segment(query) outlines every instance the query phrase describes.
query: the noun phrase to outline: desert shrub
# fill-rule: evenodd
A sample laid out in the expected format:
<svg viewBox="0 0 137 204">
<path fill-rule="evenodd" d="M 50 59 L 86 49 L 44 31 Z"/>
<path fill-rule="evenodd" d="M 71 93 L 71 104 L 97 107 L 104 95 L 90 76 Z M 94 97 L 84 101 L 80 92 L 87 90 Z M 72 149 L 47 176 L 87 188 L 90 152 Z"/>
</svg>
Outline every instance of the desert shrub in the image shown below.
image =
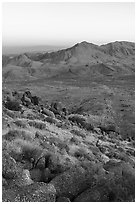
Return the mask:
<svg viewBox="0 0 137 204">
<path fill-rule="evenodd" d="M 77 137 L 73 136 L 70 140 L 70 142 L 76 144 L 74 145 L 79 145 L 80 143 L 80 142 Z"/>
<path fill-rule="evenodd" d="M 45 129 L 46 128 L 46 124 L 43 122 L 33 121 L 29 121 L 28 123 L 29 125 L 34 127 L 38 129 Z"/>
<path fill-rule="evenodd" d="M 91 153 L 82 148 L 77 149 L 74 153 L 74 156 L 78 159 L 83 159 L 81 158 L 86 159 L 92 161 L 93 157 Z"/>
<path fill-rule="evenodd" d="M 62 141 L 60 138 L 56 137 L 49 137 L 48 140 L 49 143 L 50 141 L 50 144 L 53 144 L 61 150 L 64 149 L 67 151 L 68 151 L 68 144 L 67 146 L 66 142 Z"/>
<path fill-rule="evenodd" d="M 105 124 L 107 125 L 100 125 L 99 128 L 100 128 L 102 133 L 105 132 L 107 133 L 112 132 L 117 132 L 116 127 L 114 124 L 107 124 L 109 125 Z"/>
<path fill-rule="evenodd" d="M 75 114 L 73 114 L 69 116 L 68 119 L 73 122 L 78 124 L 79 125 L 83 125 L 84 124 L 86 120 L 84 119 L 86 118 L 81 115 Z"/>
<path fill-rule="evenodd" d="M 52 118 L 55 118 L 55 116 L 53 112 L 45 108 L 42 108 L 42 112 L 40 112 Z"/>
<path fill-rule="evenodd" d="M 19 112 L 15 112 L 8 109 L 6 109 L 2 112 L 4 113 L 10 117 L 13 118 L 17 118 L 18 117 L 19 118 L 20 117 L 20 113 Z"/>
<path fill-rule="evenodd" d="M 77 123 L 77 125 L 83 128 L 84 128 L 89 131 L 93 130 L 94 128 L 92 124 L 88 122 L 87 121 L 85 117 L 81 115 L 75 114 L 73 114 L 69 116 L 68 119 L 73 122 L 76 123 Z"/>
<path fill-rule="evenodd" d="M 40 131 L 36 131 L 35 136 L 35 138 L 39 138 L 38 139 L 43 141 L 47 141 L 47 136 L 42 134 Z"/>
<path fill-rule="evenodd" d="M 3 138 L 9 141 L 11 141 L 17 138 L 22 138 L 28 140 L 33 140 L 33 135 L 31 133 L 24 130 L 12 129 L 14 130 L 9 130 L 9 132 L 7 134 L 3 135 Z"/>
<path fill-rule="evenodd" d="M 5 107 L 10 110 L 17 111 L 21 111 L 21 106 L 19 102 L 17 101 L 8 101 L 5 103 Z"/>
<path fill-rule="evenodd" d="M 84 138 L 86 137 L 86 135 L 80 131 L 75 129 L 74 129 L 70 131 L 71 133 L 81 137 Z"/>
<path fill-rule="evenodd" d="M 27 127 L 27 122 L 26 122 L 22 120 L 17 120 L 13 122 L 15 123 L 15 124 L 20 127 L 25 128 Z"/>
<path fill-rule="evenodd" d="M 16 138 L 20 138 L 21 136 L 21 131 L 19 130 L 9 130 L 9 132 L 7 134 L 3 135 L 3 138 L 10 141 L 14 140 Z"/>
<path fill-rule="evenodd" d="M 91 124 L 87 122 L 83 122 L 82 127 L 89 131 L 90 131 L 94 130 L 94 126 Z"/>
<path fill-rule="evenodd" d="M 16 139 L 14 142 L 16 145 L 17 146 L 21 148 L 21 155 L 20 153 L 22 160 L 28 160 L 28 161 L 33 163 L 34 165 L 43 152 L 43 149 L 34 142 L 30 142 L 25 140 L 20 139 Z"/>
<path fill-rule="evenodd" d="M 48 117 L 45 118 L 45 121 L 51 123 L 56 124 L 58 121 L 57 120 L 53 118 L 48 116 Z"/>
</svg>

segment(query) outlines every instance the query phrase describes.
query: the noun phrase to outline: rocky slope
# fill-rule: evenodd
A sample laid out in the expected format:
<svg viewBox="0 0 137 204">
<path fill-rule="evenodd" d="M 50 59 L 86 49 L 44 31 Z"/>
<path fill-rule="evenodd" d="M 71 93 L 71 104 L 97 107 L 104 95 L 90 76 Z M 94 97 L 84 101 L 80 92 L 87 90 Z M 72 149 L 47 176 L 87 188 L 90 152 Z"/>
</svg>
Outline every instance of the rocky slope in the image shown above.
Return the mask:
<svg viewBox="0 0 137 204">
<path fill-rule="evenodd" d="M 61 103 L 52 102 L 51 104 L 42 104 L 41 99 L 33 96 L 29 91 L 25 92 L 11 92 L 3 90 L 3 119 L 2 149 L 3 147 L 2 156 L 3 161 L 2 174 L 3 196 L 3 202 L 92 202 L 107 202 L 134 201 L 135 197 L 135 156 L 134 141 L 123 140 L 119 132 L 116 128 L 114 124 L 107 124 L 102 120 L 96 125 L 89 119 L 87 114 L 73 114 Z M 92 114 L 92 119 L 96 118 Z"/>
</svg>

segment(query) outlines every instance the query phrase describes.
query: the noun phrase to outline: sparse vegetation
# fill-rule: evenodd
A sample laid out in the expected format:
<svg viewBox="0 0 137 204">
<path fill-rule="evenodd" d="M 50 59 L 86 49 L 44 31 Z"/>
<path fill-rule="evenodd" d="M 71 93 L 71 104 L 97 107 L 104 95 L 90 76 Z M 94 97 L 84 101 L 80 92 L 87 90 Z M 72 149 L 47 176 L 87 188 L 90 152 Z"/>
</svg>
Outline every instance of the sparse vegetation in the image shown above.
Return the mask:
<svg viewBox="0 0 137 204">
<path fill-rule="evenodd" d="M 32 120 L 34 121 L 29 121 L 28 123 L 29 125 L 34 127 L 38 129 L 42 129 L 41 130 L 46 128 L 46 124 L 44 122 L 36 121 Z"/>
<path fill-rule="evenodd" d="M 5 103 L 5 107 L 10 110 L 17 111 L 21 111 L 21 107 L 19 102 L 17 101 L 8 101 Z"/>
<path fill-rule="evenodd" d="M 90 45 L 95 52 L 97 56 L 95 57 L 85 53 L 85 60 L 88 55 L 94 60 L 94 65 L 88 61 L 84 65 L 69 63 L 69 59 L 67 59 L 66 50 L 60 51 L 56 53 L 34 54 L 27 54 L 13 57 L 12 62 L 19 63 L 15 68 L 13 64 L 9 69 L 8 74 L 4 66 L 4 74 L 8 83 L 4 83 L 3 98 L 3 114 L 2 155 L 3 161 L 2 165 L 3 187 L 3 201 L 9 201 L 14 202 L 27 201 L 44 202 L 49 201 L 96 202 L 130 202 L 135 200 L 135 160 L 134 95 L 134 74 L 129 70 L 134 57 L 133 45 L 123 42 L 120 44 L 116 42 L 113 50 L 104 45 L 99 47 L 97 53 L 92 44 Z M 77 48 L 81 47 L 79 53 L 81 61 L 81 50 L 88 45 L 85 41 L 83 44 L 76 45 L 76 49 L 70 48 L 69 51 L 76 51 L 75 56 L 77 58 Z M 38 69 L 32 73 L 33 65 L 38 63 L 40 67 L 44 63 L 48 68 Z M 117 46 L 126 50 L 129 54 L 125 56 L 128 60 L 128 63 L 123 60 L 126 52 L 115 49 Z M 99 62 L 102 51 L 106 61 L 109 54 L 109 66 L 108 61 L 101 63 Z M 6 62 L 2 63 L 6 66 L 10 66 L 11 59 L 6 57 Z M 14 78 L 22 79 L 19 81 L 9 81 L 12 72 Z M 49 65 L 46 60 L 48 58 L 53 62 L 51 70 Z M 119 57 L 112 56 L 114 51 L 120 53 Z M 60 64 L 60 58 L 63 62 L 64 56 L 66 56 L 66 60 L 64 64 Z M 29 79 L 30 74 L 36 75 L 37 78 Z M 26 81 L 22 80 L 27 71 Z M 116 66 L 115 60 L 121 65 Z M 42 70 L 42 79 L 40 74 L 39 70 Z M 113 65 L 110 64 L 113 57 Z M 129 68 L 125 65 L 129 63 Z M 21 66 L 18 70 L 18 65 Z"/>
</svg>

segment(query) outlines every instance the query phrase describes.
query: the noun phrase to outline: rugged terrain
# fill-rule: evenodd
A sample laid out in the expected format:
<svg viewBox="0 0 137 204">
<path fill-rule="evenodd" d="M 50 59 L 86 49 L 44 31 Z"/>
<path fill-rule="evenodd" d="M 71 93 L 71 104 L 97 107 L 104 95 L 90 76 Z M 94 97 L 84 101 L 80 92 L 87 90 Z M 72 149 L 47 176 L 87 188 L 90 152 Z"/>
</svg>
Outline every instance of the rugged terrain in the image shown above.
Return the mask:
<svg viewBox="0 0 137 204">
<path fill-rule="evenodd" d="M 14 201 L 61 202 L 75 202 L 130 201 L 134 201 L 135 197 L 135 123 L 134 115 L 135 111 L 134 103 L 135 101 L 134 97 L 135 47 L 134 43 L 126 42 L 116 42 L 105 45 L 98 46 L 91 43 L 83 42 L 70 48 L 50 53 L 25 53 L 21 55 L 3 55 L 3 134 L 2 138 L 3 144 L 3 201 Z"/>
</svg>

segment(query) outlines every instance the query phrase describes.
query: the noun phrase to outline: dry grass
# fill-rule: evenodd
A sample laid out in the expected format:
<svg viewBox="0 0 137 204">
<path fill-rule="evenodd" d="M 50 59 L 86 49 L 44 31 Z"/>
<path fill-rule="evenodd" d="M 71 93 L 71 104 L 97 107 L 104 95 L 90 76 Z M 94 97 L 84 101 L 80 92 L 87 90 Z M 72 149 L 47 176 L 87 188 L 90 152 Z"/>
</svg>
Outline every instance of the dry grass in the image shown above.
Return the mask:
<svg viewBox="0 0 137 204">
<path fill-rule="evenodd" d="M 32 120 L 34 121 L 29 121 L 28 123 L 29 125 L 34 127 L 38 129 L 41 129 L 42 130 L 46 128 L 46 124 L 44 122 L 38 121 L 36 121 Z"/>
</svg>

